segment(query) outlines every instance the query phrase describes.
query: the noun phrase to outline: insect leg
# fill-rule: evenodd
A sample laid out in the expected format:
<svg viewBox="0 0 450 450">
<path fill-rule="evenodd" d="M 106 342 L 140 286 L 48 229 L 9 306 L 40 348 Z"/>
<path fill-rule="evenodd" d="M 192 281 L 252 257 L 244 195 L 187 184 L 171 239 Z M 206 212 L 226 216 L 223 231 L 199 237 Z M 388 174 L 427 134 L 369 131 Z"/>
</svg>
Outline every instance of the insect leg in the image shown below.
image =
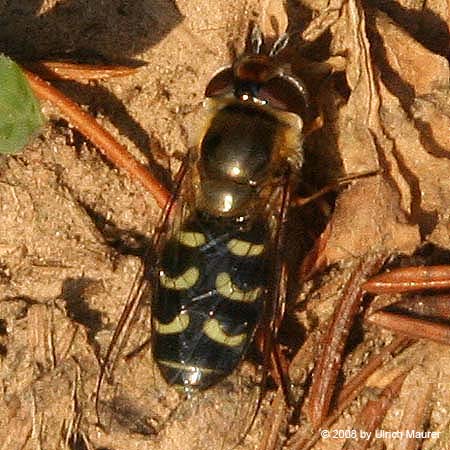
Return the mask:
<svg viewBox="0 0 450 450">
<path fill-rule="evenodd" d="M 272 332 L 264 334 L 263 351 L 264 361 L 268 363 L 272 360 L 274 370 L 279 374 L 275 377 L 281 382 L 281 386 L 285 395 L 285 399 L 287 403 L 291 403 L 292 395 L 289 388 L 288 376 L 286 368 L 286 364 L 282 364 L 282 357 L 275 343 L 277 334 L 283 318 L 285 308 L 287 288 L 287 268 L 285 262 L 277 255 L 282 255 L 286 237 L 286 226 L 289 206 L 295 184 L 295 175 L 290 172 L 285 174 L 281 204 L 281 213 L 279 217 L 279 224 L 275 238 L 274 250 L 276 258 L 273 283 L 272 281 L 273 291 L 271 294 L 272 302 L 267 303 L 267 310 L 266 317 L 262 323 L 266 322 L 263 329 L 268 329 Z"/>
<path fill-rule="evenodd" d="M 293 206 L 301 207 L 318 199 L 324 195 L 337 190 L 337 189 L 350 183 L 353 181 L 360 179 L 377 175 L 382 172 L 378 170 L 371 170 L 369 171 L 365 171 L 355 174 L 351 174 L 347 176 L 340 178 L 335 182 L 328 185 L 322 188 L 316 192 L 306 197 L 299 197 L 295 198 L 292 202 Z"/>
<path fill-rule="evenodd" d="M 136 274 L 125 306 L 122 312 L 112 338 L 100 367 L 100 371 L 97 383 L 95 399 L 95 409 L 99 426 L 102 426 L 100 410 L 100 398 L 102 386 L 105 377 L 113 368 L 120 354 L 128 339 L 132 325 L 136 319 L 145 293 L 147 288 L 148 268 L 153 265 L 149 262 L 154 259 L 154 251 L 158 248 L 160 233 L 158 232 L 152 246 L 147 249 L 144 256 L 144 262 Z M 170 218 L 170 214 L 173 209 L 181 182 L 186 173 L 188 157 L 177 174 L 176 186 L 167 204 L 161 217 L 161 227 Z"/>
</svg>

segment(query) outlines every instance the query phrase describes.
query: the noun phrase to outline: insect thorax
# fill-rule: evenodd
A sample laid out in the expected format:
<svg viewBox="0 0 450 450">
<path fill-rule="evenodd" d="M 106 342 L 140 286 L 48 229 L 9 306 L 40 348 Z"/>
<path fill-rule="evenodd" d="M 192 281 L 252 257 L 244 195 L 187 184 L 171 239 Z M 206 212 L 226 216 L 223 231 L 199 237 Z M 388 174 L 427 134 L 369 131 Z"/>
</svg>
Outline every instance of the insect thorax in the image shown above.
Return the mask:
<svg viewBox="0 0 450 450">
<path fill-rule="evenodd" d="M 266 206 L 271 192 L 265 188 L 275 184 L 288 169 L 296 173 L 300 168 L 302 161 L 301 136 L 301 119 L 295 114 L 275 110 L 269 106 L 256 105 L 251 101 L 243 101 L 232 98 L 208 99 L 210 117 L 203 136 L 199 145 L 197 165 L 194 174 L 198 187 L 195 200 L 195 208 L 217 217 L 244 217 L 253 211 L 262 212 Z"/>
</svg>

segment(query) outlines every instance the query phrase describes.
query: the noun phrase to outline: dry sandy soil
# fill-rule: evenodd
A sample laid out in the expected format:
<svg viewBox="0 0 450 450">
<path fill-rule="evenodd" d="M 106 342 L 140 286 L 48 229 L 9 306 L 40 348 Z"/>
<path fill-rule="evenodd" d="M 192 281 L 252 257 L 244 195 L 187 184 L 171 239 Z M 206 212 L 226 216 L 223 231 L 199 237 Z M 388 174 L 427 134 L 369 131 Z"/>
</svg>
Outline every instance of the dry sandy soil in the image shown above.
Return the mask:
<svg viewBox="0 0 450 450">
<path fill-rule="evenodd" d="M 59 82 L 54 84 L 86 109 L 139 159 L 166 182 L 176 171 L 198 124 L 205 85 L 218 69 L 230 63 L 230 48 L 241 48 L 250 19 L 258 21 L 269 36 L 288 28 L 293 40 L 286 54 L 295 72 L 304 77 L 324 115 L 324 126 L 305 141 L 310 181 L 322 185 L 342 175 L 378 169 L 380 174 L 357 181 L 338 194 L 321 257 L 327 269 L 292 295 L 290 311 L 303 339 L 326 323 L 345 282 L 361 257 L 374 254 L 414 255 L 407 263 L 450 263 L 450 168 L 449 35 L 450 13 L 445 2 L 373 2 L 362 5 L 356 0 L 289 2 L 286 9 L 277 1 L 102 0 L 0 1 L 0 51 L 24 60 L 66 58 L 80 62 L 143 64 L 133 76 L 96 83 Z M 149 310 L 144 304 L 110 379 L 99 396 L 102 426 L 98 426 L 94 402 L 99 367 L 141 264 L 142 247 L 152 239 L 160 211 L 150 194 L 107 161 L 48 104 L 42 104 L 48 123 L 20 156 L 0 156 L 0 449 L 15 449 L 218 449 L 248 423 L 255 397 L 252 366 L 245 367 L 245 373 L 197 399 L 181 404 L 176 394 L 163 383 L 146 349 L 126 359 L 122 356 L 144 342 L 149 334 Z M 376 395 L 403 366 L 411 369 L 399 396 L 386 416 L 383 429 L 396 430 L 405 427 L 407 412 L 425 404 L 412 423 L 415 428 L 440 431 L 440 438 L 406 445 L 398 440 L 374 441 L 372 449 L 450 448 L 449 412 L 450 408 L 450 349 L 445 346 L 421 340 L 383 368 L 367 388 L 366 396 Z M 366 363 L 367 359 L 393 338 L 391 332 L 360 324 L 343 370 L 342 382 Z M 239 448 L 255 449 L 261 441 L 273 393 L 268 392 L 254 426 Z M 318 347 L 306 339 L 303 362 L 292 370 L 297 385 L 308 384 Z M 335 427 L 352 426 L 363 398 Z M 345 441 L 336 439 L 317 443 L 314 449 L 342 449 Z M 290 427 L 291 432 L 309 427 L 303 413 Z"/>
</svg>

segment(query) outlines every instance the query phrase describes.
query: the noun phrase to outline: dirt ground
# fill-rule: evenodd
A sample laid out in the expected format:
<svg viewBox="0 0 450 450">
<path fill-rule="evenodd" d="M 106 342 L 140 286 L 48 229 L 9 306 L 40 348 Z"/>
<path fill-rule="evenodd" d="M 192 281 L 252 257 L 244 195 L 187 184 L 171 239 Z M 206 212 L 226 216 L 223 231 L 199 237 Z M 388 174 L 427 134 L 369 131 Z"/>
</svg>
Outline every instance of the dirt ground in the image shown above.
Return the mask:
<svg viewBox="0 0 450 450">
<path fill-rule="evenodd" d="M 403 263 L 450 264 L 450 156 L 449 35 L 450 13 L 442 2 L 372 2 L 311 0 L 302 2 L 202 0 L 153 1 L 89 0 L 14 1 L 0 0 L 0 51 L 21 60 L 66 58 L 80 62 L 142 64 L 133 76 L 96 83 L 55 82 L 55 86 L 84 107 L 140 160 L 165 181 L 172 178 L 195 133 L 201 112 L 204 89 L 214 72 L 230 63 L 230 48 L 240 48 L 250 20 L 258 21 L 267 35 L 281 33 L 287 26 L 293 41 L 286 51 L 294 71 L 304 78 L 322 112 L 325 125 L 306 139 L 307 177 L 320 186 L 340 176 L 372 170 L 380 173 L 355 182 L 338 194 L 321 257 L 326 269 L 296 292 L 289 309 L 305 338 L 326 323 L 348 277 L 361 257 L 374 254 L 415 255 Z M 105 382 L 99 399 L 102 427 L 98 425 L 94 404 L 100 357 L 104 355 L 141 264 L 142 246 L 151 241 L 161 211 L 145 189 L 115 168 L 48 104 L 42 105 L 48 123 L 21 155 L 0 157 L 0 449 L 111 449 L 225 449 L 248 423 L 257 395 L 251 364 L 241 375 L 199 398 L 180 405 L 177 395 L 162 382 L 147 350 L 127 359 L 120 357 L 109 383 Z M 371 449 L 450 449 L 450 382 L 450 348 L 420 340 L 380 370 L 367 387 L 366 396 L 376 395 L 398 371 L 398 367 L 412 367 L 399 396 L 383 422 L 383 429 L 396 430 L 409 424 L 441 433 L 439 437 L 408 447 L 396 439 L 374 440 Z M 369 357 L 393 339 L 390 332 L 367 325 L 360 325 L 344 366 L 342 382 L 365 364 Z M 317 349 L 308 338 L 292 371 L 297 386 L 307 385 Z M 267 393 L 254 425 L 239 448 L 259 448 L 274 393 Z M 144 305 L 125 347 L 130 352 L 149 338 L 149 309 Z M 358 413 L 358 404 L 337 422 L 336 428 L 350 427 Z M 314 449 L 343 449 L 343 439 L 318 441 Z M 304 415 L 289 427 L 290 432 L 309 429 Z M 423 403 L 423 415 L 406 423 L 407 412 L 415 409 Z"/>
</svg>

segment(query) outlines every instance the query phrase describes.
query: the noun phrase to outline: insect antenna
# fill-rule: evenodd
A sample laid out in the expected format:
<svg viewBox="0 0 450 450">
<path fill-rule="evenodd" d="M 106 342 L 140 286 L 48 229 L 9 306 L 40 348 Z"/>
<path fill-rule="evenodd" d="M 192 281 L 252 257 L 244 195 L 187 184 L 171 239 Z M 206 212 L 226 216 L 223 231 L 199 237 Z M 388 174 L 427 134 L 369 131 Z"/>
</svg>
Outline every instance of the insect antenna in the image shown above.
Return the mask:
<svg viewBox="0 0 450 450">
<path fill-rule="evenodd" d="M 286 47 L 289 42 L 290 37 L 288 33 L 283 33 L 274 43 L 270 51 L 269 52 L 269 57 L 273 57 L 277 55 Z"/>
<path fill-rule="evenodd" d="M 258 54 L 260 54 L 264 43 L 264 40 L 263 35 L 259 26 L 255 23 L 254 23 L 250 25 L 251 27 L 249 38 L 248 37 L 249 43 L 248 48 L 250 48 L 251 53 Z"/>
<path fill-rule="evenodd" d="M 264 36 L 258 24 L 252 21 L 249 26 L 250 31 L 247 38 L 246 46 L 246 50 L 250 53 L 257 55 L 261 54 L 263 50 L 264 44 Z M 286 47 L 289 42 L 289 33 L 282 33 L 275 41 L 270 49 L 267 53 L 269 57 L 273 57 L 277 55 Z"/>
</svg>

